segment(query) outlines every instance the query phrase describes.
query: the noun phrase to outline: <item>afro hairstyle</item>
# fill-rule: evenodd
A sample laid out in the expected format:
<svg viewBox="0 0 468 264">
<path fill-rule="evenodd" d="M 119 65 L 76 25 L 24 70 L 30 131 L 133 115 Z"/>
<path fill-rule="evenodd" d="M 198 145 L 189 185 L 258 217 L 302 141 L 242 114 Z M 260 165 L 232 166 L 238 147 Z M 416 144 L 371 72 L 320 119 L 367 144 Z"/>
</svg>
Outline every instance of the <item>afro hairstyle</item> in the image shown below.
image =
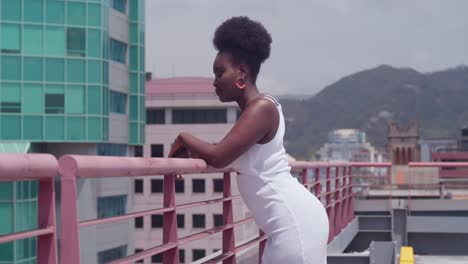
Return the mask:
<svg viewBox="0 0 468 264">
<path fill-rule="evenodd" d="M 260 65 L 270 56 L 270 46 L 272 42 L 271 36 L 261 23 L 254 21 L 247 17 L 243 16 L 233 17 L 225 21 L 216 29 L 213 40 L 213 44 L 218 52 L 225 52 L 231 54 L 235 63 L 239 64 L 244 63 L 249 67 L 252 79 L 255 82 L 260 69 Z"/>
</svg>

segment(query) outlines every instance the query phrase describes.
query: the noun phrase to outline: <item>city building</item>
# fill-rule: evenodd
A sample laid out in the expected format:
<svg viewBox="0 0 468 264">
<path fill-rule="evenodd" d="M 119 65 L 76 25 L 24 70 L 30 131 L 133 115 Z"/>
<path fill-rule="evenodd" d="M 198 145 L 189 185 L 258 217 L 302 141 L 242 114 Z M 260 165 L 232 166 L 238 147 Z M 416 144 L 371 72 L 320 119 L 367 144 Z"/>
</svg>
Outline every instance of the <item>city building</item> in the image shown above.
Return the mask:
<svg viewBox="0 0 468 264">
<path fill-rule="evenodd" d="M 33 152 L 51 153 L 57 157 L 67 154 L 130 156 L 141 156 L 145 129 L 144 84 L 144 37 L 144 1 L 114 0 L 110 1 L 94 0 L 81 1 L 45 0 L 1 0 L 0 8 L 0 136 L 2 152 Z M 133 194 L 130 179 L 94 180 L 79 181 L 77 191 L 80 220 L 118 215 L 130 210 Z M 37 227 L 37 182 L 0 182 L 0 234 L 18 232 Z M 80 235 L 84 242 L 81 246 L 82 262 L 88 264 L 108 262 L 134 251 L 129 232 L 133 230 L 130 222 L 124 222 L 82 229 Z M 0 263 L 34 263 L 36 254 L 35 239 L 28 239 L 0 245 Z"/>
<path fill-rule="evenodd" d="M 145 157 L 167 157 L 171 144 L 179 133 L 185 131 L 210 142 L 218 142 L 226 135 L 237 119 L 238 109 L 236 103 L 220 103 L 214 91 L 213 80 L 209 78 L 182 78 L 152 79 L 149 74 L 146 89 L 146 103 L 147 113 L 146 139 L 143 153 Z M 223 194 L 223 174 L 184 175 L 184 180 L 176 181 L 175 189 L 176 195 L 176 204 L 184 204 L 220 198 Z M 219 226 L 223 224 L 222 211 L 222 202 L 200 208 L 194 208 L 177 211 L 178 238 Z M 161 176 L 135 179 L 134 210 L 139 211 L 161 208 L 163 200 L 163 180 Z M 148 217 L 142 217 L 135 219 L 135 230 L 134 235 L 136 252 L 150 248 L 160 244 L 162 240 L 162 215 L 152 215 Z M 222 245 L 221 232 L 192 244 L 188 244 L 181 247 L 180 256 L 181 263 L 190 263 L 214 253 L 219 253 Z M 258 235 L 258 229 L 253 222 L 246 227 L 236 231 L 236 242 L 253 235 Z M 234 221 L 250 216 L 241 199 L 237 199 L 234 203 Z M 155 255 L 143 263 L 162 263 L 162 255 Z M 233 194 L 238 193 L 235 176 L 231 176 Z"/>
<path fill-rule="evenodd" d="M 365 162 L 382 162 L 382 157 L 370 143 L 366 141 L 366 135 L 364 132 L 354 129 L 340 129 L 329 132 L 328 137 L 328 141 L 322 146 L 318 152 L 321 161 L 342 161 Z"/>
<path fill-rule="evenodd" d="M 458 143 L 459 143 L 457 139 L 444 138 L 440 138 L 438 139 L 420 139 L 418 143 L 420 147 L 421 153 L 420 161 L 424 162 L 428 162 L 432 161 L 431 154 L 437 152 L 450 152 L 458 150 Z"/>
<path fill-rule="evenodd" d="M 388 127 L 388 133 L 387 152 L 391 162 L 397 165 L 405 165 L 411 162 L 415 162 L 419 161 L 420 155 L 421 150 L 419 144 L 419 126 L 417 122 L 413 121 L 409 125 L 405 127 L 401 127 L 395 122 L 391 122 Z"/>
</svg>

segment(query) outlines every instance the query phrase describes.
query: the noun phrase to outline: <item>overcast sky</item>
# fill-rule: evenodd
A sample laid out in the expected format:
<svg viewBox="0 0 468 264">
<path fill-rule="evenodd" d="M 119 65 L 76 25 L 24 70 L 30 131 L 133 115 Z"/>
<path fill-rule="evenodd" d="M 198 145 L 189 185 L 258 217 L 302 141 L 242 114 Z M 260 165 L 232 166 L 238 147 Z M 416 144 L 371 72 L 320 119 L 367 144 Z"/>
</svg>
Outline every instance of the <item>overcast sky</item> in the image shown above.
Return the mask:
<svg viewBox="0 0 468 264">
<path fill-rule="evenodd" d="M 463 64 L 468 64 L 468 0 L 462 0 L 235 0 L 146 0 L 146 69 L 157 77 L 196 76 L 212 77 L 212 62 L 216 54 L 212 44 L 213 33 L 217 26 L 225 20 L 233 16 L 246 15 L 263 23 L 272 36 L 273 41 L 271 56 L 263 65 L 257 83 L 261 91 L 276 94 L 314 94 L 328 85 L 347 75 L 383 64 L 387 64 L 397 67 L 410 67 L 422 72 L 436 71 Z"/>
</svg>

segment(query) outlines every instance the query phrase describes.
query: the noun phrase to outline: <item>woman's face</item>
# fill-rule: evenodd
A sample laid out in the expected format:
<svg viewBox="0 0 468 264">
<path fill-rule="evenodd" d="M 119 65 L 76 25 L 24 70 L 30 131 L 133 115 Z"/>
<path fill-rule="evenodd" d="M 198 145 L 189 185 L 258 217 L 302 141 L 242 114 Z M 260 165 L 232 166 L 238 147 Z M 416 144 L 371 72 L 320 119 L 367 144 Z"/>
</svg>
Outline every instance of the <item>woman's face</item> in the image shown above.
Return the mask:
<svg viewBox="0 0 468 264">
<path fill-rule="evenodd" d="M 215 91 L 221 102 L 227 102 L 236 101 L 242 94 L 242 89 L 238 88 L 236 84 L 241 75 L 239 67 L 235 66 L 232 61 L 232 57 L 230 54 L 221 52 L 217 55 L 213 63 L 213 71 L 215 78 L 213 84 L 215 87 Z"/>
</svg>

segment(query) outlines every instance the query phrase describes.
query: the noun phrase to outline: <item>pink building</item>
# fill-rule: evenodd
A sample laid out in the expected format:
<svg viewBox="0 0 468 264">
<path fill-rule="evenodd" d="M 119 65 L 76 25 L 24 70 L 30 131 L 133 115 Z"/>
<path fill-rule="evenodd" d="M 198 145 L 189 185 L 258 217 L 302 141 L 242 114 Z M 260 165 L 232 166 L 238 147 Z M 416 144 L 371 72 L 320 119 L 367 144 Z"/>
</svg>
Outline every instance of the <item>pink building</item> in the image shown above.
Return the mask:
<svg viewBox="0 0 468 264">
<path fill-rule="evenodd" d="M 144 157 L 167 157 L 171 144 L 178 133 L 186 131 L 210 142 L 218 142 L 223 138 L 235 122 L 237 118 L 238 106 L 234 103 L 220 103 L 214 91 L 211 78 L 170 78 L 149 80 L 146 84 L 146 106 L 147 114 L 146 137 L 143 153 Z M 184 180 L 176 182 L 176 203 L 180 204 L 222 198 L 223 183 L 221 174 L 197 175 L 184 175 Z M 178 236 L 183 237 L 222 225 L 222 203 L 216 203 L 212 205 L 181 210 L 177 213 Z M 163 199 L 163 182 L 162 177 L 145 178 L 135 180 L 134 211 L 141 211 L 161 208 Z M 138 251 L 162 244 L 162 215 L 152 215 L 151 217 L 139 218 L 135 219 L 135 250 Z M 212 254 L 219 254 L 222 246 L 221 234 L 218 233 L 196 243 L 182 246 L 181 263 L 190 263 Z M 236 243 L 258 234 L 258 228 L 253 222 L 236 231 Z M 234 221 L 245 218 L 249 213 L 241 199 L 236 199 L 234 206 Z M 258 259 L 254 252 L 247 252 L 238 259 Z M 144 263 L 162 263 L 161 256 L 154 256 Z M 234 194 L 238 194 L 235 177 L 232 176 Z"/>
</svg>

